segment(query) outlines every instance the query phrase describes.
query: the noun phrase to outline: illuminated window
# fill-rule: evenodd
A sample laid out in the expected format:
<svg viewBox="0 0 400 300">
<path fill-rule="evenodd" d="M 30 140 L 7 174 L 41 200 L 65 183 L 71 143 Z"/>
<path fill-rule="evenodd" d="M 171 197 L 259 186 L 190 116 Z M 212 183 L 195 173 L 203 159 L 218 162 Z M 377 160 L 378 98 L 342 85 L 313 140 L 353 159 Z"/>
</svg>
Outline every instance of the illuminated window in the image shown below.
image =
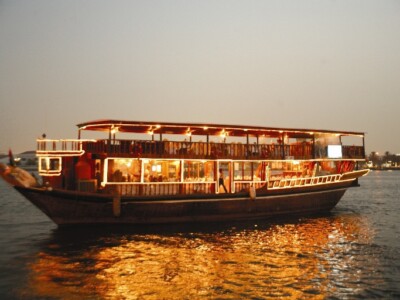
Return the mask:
<svg viewBox="0 0 400 300">
<path fill-rule="evenodd" d="M 146 160 L 144 163 L 144 182 L 180 182 L 180 160 Z"/>
<path fill-rule="evenodd" d="M 41 173 L 52 174 L 56 174 L 61 172 L 61 158 L 59 157 L 41 157 L 39 163 L 39 172 Z"/>
<path fill-rule="evenodd" d="M 191 182 L 197 182 L 202 181 L 200 182 L 214 181 L 214 162 L 198 161 L 185 161 L 184 166 L 184 181 Z"/>
<path fill-rule="evenodd" d="M 234 162 L 234 180 L 237 181 L 246 181 L 261 180 L 263 169 L 262 171 L 262 166 L 261 162 L 246 162 L 242 161 L 242 162 L 238 161 L 240 162 Z"/>
<path fill-rule="evenodd" d="M 108 182 L 140 182 L 141 170 L 141 161 L 137 159 L 108 159 Z"/>
</svg>

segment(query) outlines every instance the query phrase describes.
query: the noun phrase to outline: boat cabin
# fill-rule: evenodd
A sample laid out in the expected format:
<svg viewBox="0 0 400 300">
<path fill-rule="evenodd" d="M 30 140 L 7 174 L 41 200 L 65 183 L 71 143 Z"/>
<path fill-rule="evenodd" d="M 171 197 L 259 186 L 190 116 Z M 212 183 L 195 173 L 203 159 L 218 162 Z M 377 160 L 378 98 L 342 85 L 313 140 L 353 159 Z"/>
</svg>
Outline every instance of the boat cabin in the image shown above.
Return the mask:
<svg viewBox="0 0 400 300">
<path fill-rule="evenodd" d="M 277 128 L 250 126 L 166 122 L 162 123 L 109 120 L 99 120 L 78 124 L 78 139 L 38 139 L 36 152 L 39 162 L 39 173 L 44 179 L 44 183 L 55 189 L 77 190 L 84 192 L 113 193 L 129 196 L 151 196 L 189 194 L 215 194 L 236 193 L 247 190 L 251 186 L 258 188 L 267 184 L 268 188 L 283 188 L 287 186 L 313 184 L 316 177 L 322 182 L 337 180 L 339 174 L 357 169 L 357 164 L 365 161 L 364 133 L 355 132 L 345 132 L 322 130 Z M 85 137 L 89 133 L 93 134 L 97 138 Z"/>
</svg>

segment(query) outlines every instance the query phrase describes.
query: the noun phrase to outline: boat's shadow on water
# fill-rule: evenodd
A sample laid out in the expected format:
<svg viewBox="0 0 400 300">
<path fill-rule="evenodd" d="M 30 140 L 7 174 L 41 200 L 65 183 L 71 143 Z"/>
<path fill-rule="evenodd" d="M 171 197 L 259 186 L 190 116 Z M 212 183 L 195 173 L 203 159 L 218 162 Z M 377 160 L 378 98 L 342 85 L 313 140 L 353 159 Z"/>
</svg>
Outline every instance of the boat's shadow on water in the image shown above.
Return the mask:
<svg viewBox="0 0 400 300">
<path fill-rule="evenodd" d="M 262 231 L 269 231 L 272 227 L 287 226 L 298 226 L 302 224 L 311 223 L 319 219 L 327 220 L 336 218 L 342 215 L 354 214 L 358 215 L 352 211 L 346 210 L 336 211 L 304 216 L 285 216 L 266 219 L 262 219 L 239 221 L 227 221 L 221 222 L 193 223 L 160 224 L 132 225 L 128 224 L 124 225 L 111 225 L 107 224 L 99 225 L 79 225 L 58 227 L 54 229 L 49 239 L 44 245 L 57 244 L 61 246 L 73 245 L 77 246 L 92 243 L 97 244 L 102 241 L 112 240 L 118 243 L 119 239 L 123 240 L 127 237 L 133 238 L 137 237 L 150 236 L 168 237 L 177 236 L 190 238 L 196 235 L 233 235 L 241 232 Z"/>
</svg>

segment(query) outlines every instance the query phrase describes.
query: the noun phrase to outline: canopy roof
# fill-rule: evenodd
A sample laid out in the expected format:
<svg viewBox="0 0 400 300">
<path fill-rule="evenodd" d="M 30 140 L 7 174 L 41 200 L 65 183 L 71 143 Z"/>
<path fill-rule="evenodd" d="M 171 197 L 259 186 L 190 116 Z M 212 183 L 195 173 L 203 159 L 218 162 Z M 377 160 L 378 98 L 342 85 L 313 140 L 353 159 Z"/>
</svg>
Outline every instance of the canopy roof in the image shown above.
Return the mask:
<svg viewBox="0 0 400 300">
<path fill-rule="evenodd" d="M 109 131 L 133 133 L 168 134 L 205 135 L 220 135 L 224 134 L 227 136 L 259 136 L 280 137 L 283 133 L 292 138 L 306 138 L 316 134 L 330 134 L 344 136 L 364 136 L 363 132 L 338 131 L 326 130 L 281 128 L 239 125 L 216 124 L 204 123 L 186 123 L 164 122 L 131 121 L 115 120 L 96 120 L 83 123 L 77 125 L 80 130 L 103 131 Z"/>
</svg>

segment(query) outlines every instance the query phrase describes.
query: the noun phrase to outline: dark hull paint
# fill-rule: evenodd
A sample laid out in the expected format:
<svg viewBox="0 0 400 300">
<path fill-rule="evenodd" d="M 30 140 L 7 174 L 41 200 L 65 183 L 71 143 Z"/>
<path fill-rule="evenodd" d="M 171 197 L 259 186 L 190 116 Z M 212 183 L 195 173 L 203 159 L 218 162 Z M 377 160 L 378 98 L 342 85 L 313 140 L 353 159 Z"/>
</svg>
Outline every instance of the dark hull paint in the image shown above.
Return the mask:
<svg viewBox="0 0 400 300">
<path fill-rule="evenodd" d="M 259 190 L 256 199 L 250 199 L 248 193 L 236 195 L 211 195 L 206 198 L 197 196 L 190 199 L 167 198 L 155 200 L 137 199 L 125 197 L 121 197 L 120 216 L 115 216 L 115 206 L 111 195 L 94 194 L 55 190 L 49 190 L 34 188 L 15 187 L 16 189 L 28 199 L 58 225 L 99 224 L 154 224 L 192 222 L 212 222 L 234 220 L 244 220 L 266 218 L 281 215 L 310 214 L 330 211 L 339 201 L 348 187 L 352 185 L 354 181 L 347 181 L 326 185 L 297 188 L 288 188 L 276 190 L 264 191 Z"/>
</svg>

